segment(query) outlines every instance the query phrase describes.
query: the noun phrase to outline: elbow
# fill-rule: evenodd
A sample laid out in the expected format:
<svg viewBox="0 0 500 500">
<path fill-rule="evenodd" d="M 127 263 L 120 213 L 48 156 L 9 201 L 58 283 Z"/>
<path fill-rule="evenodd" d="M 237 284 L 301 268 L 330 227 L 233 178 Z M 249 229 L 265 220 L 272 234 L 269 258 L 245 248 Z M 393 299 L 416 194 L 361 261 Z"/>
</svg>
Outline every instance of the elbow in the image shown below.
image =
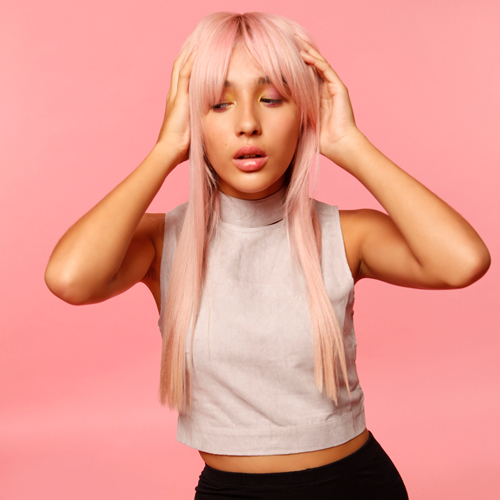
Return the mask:
<svg viewBox="0 0 500 500">
<path fill-rule="evenodd" d="M 73 305 L 83 305 L 87 303 L 89 299 L 88 294 L 84 293 L 83 289 L 77 282 L 71 274 L 71 273 L 56 269 L 49 263 L 45 271 L 44 279 L 47 287 L 55 296 L 67 303 Z"/>
<path fill-rule="evenodd" d="M 482 245 L 482 247 L 472 252 L 470 252 L 468 256 L 462 258 L 461 263 L 456 266 L 455 270 L 447 281 L 448 287 L 451 288 L 464 288 L 474 283 L 484 276 L 488 270 L 491 264 L 491 256 L 486 246 Z"/>
</svg>

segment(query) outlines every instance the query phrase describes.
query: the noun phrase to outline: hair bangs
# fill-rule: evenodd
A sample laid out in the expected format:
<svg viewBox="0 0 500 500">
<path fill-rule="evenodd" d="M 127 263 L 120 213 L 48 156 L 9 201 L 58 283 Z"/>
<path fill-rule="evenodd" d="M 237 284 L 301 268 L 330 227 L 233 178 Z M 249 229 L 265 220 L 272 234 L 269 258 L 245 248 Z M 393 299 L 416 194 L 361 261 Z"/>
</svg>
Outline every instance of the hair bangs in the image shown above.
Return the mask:
<svg viewBox="0 0 500 500">
<path fill-rule="evenodd" d="M 199 33 L 199 39 L 195 41 L 198 53 L 193 66 L 190 82 L 190 94 L 196 97 L 191 103 L 197 107 L 198 116 L 202 116 L 214 105 L 219 101 L 223 93 L 225 81 L 233 49 L 238 39 L 239 23 L 234 19 L 229 19 L 224 22 L 218 24 L 216 28 L 205 36 L 203 32 Z"/>
<path fill-rule="evenodd" d="M 319 98 L 321 81 L 315 69 L 306 64 L 300 54 L 300 47 L 295 35 L 296 32 L 302 35 L 303 28 L 274 15 L 257 13 L 246 13 L 242 23 L 242 38 L 250 54 L 262 68 L 278 91 L 286 98 L 292 99 L 301 111 L 302 121 L 316 128 L 317 111 L 320 104 Z M 304 38 L 316 45 L 307 34 Z"/>
<path fill-rule="evenodd" d="M 304 62 L 300 53 L 300 46 L 294 33 L 298 33 L 315 46 L 314 42 L 300 25 L 270 14 L 254 12 L 245 14 L 225 13 L 218 13 L 207 16 L 191 36 L 189 42 L 192 46 L 196 45 L 198 52 L 193 68 L 190 84 L 190 91 L 195 97 L 192 102 L 196 109 L 197 116 L 202 116 L 221 99 L 231 56 L 236 45 L 241 44 L 262 69 L 264 74 L 283 97 L 294 101 L 301 111 L 302 121 L 315 127 L 315 119 L 319 105 L 319 88 L 321 81 L 315 70 Z"/>
<path fill-rule="evenodd" d="M 283 37 L 276 29 L 272 23 L 265 23 L 270 25 L 265 25 L 261 22 L 256 22 L 254 15 L 250 14 L 246 18 L 243 24 L 242 38 L 247 49 L 250 54 L 283 97 L 296 101 L 297 95 L 293 79 L 293 56 L 290 52 L 290 41 Z"/>
</svg>

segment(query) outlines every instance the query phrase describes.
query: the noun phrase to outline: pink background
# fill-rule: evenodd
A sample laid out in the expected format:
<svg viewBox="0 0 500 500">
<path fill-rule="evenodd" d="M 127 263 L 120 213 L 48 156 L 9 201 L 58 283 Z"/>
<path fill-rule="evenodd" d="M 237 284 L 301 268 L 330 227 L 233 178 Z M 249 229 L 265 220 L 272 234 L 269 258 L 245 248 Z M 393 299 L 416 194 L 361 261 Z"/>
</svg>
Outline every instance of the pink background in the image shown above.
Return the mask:
<svg viewBox="0 0 500 500">
<path fill-rule="evenodd" d="M 472 223 L 491 250 L 494 264 L 486 276 L 468 289 L 452 291 L 423 291 L 398 288 L 376 282 L 361 282 L 357 287 L 356 321 L 360 379 L 365 392 L 367 424 L 400 470 L 412 499 L 498 499 L 499 442 L 498 363 L 498 211 L 499 152 L 498 148 L 500 5 L 496 0 L 352 1 L 193 1 L 189 2 L 101 0 L 4 2 L 0 16 L 0 131 L 1 287 L 0 296 L 0 499 L 191 499 L 203 462 L 196 451 L 175 442 L 176 414 L 161 407 L 157 400 L 161 340 L 154 301 L 142 284 L 110 302 L 75 308 L 53 297 L 43 283 L 43 271 L 51 251 L 62 233 L 146 157 L 158 134 L 173 61 L 181 45 L 203 15 L 216 10 L 260 10 L 285 15 L 300 22 L 314 34 L 324 54 L 349 88 L 359 128 L 388 156 L 457 209 Z M 317 198 L 344 208 L 378 207 L 368 191 L 333 164 L 322 160 Z M 186 163 L 172 173 L 149 211 L 166 212 L 188 198 L 188 171 Z"/>
</svg>

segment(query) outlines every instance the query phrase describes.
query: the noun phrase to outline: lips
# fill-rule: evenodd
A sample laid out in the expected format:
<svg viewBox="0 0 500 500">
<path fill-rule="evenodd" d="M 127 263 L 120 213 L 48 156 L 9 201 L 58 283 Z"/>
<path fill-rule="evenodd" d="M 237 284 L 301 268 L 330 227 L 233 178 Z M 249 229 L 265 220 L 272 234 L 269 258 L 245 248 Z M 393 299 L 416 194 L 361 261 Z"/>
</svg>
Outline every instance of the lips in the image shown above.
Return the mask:
<svg viewBox="0 0 500 500">
<path fill-rule="evenodd" d="M 239 149 L 236 153 L 233 158 L 236 159 L 241 159 L 241 157 L 246 156 L 261 157 L 265 157 L 267 156 L 265 152 L 259 148 L 255 146 L 251 145 L 246 145 Z"/>
<path fill-rule="evenodd" d="M 259 170 L 266 164 L 268 158 L 265 152 L 259 148 L 255 146 L 246 145 L 239 149 L 233 157 L 233 161 L 237 167 L 239 169 L 245 172 L 251 172 Z"/>
</svg>

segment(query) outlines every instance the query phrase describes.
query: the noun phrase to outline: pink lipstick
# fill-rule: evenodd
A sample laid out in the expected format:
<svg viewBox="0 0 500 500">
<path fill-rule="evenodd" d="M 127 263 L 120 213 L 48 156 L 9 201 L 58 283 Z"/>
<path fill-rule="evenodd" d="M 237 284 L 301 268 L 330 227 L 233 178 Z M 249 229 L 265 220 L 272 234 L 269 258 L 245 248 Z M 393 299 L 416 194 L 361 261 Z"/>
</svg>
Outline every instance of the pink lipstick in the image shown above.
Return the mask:
<svg viewBox="0 0 500 500">
<path fill-rule="evenodd" d="M 238 169 L 247 172 L 251 172 L 259 170 L 266 164 L 268 158 L 265 152 L 259 148 L 255 146 L 247 145 L 239 149 L 234 156 L 233 160 Z"/>
</svg>

